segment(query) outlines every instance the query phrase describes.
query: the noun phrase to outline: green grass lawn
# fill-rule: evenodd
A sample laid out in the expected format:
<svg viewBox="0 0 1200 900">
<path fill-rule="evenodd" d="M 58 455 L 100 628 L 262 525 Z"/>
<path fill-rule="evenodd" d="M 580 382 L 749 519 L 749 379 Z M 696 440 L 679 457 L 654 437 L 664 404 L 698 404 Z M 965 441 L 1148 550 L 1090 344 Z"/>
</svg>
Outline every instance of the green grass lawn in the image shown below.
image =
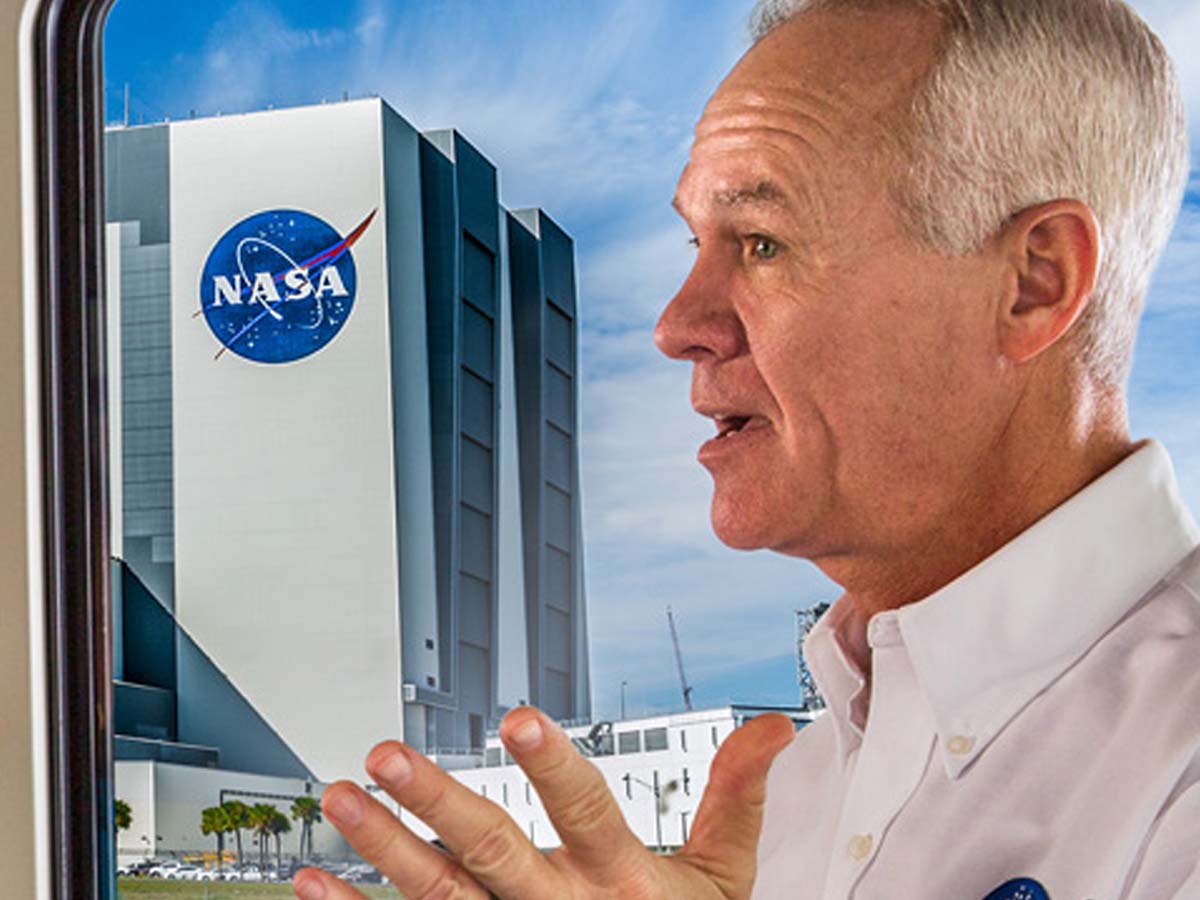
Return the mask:
<svg viewBox="0 0 1200 900">
<path fill-rule="evenodd" d="M 118 900 L 283 900 L 294 897 L 290 884 L 265 884 L 226 882 L 193 882 L 143 878 L 118 878 Z M 374 885 L 356 885 L 362 893 L 373 900 L 400 900 L 399 894 L 390 887 Z"/>
</svg>

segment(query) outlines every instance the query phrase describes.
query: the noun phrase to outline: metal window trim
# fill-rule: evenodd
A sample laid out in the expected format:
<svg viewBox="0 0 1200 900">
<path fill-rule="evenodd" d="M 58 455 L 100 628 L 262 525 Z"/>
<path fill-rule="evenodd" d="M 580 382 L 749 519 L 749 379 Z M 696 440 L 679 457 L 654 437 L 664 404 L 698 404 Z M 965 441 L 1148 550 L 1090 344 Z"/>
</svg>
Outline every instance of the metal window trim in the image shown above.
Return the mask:
<svg viewBox="0 0 1200 900">
<path fill-rule="evenodd" d="M 45 0 L 35 11 L 33 30 L 33 109 L 38 153 L 34 176 L 36 180 L 41 421 L 47 661 L 51 892 L 57 898 L 111 898 L 115 885 L 113 875 L 111 711 L 112 685 L 108 548 L 103 278 L 102 31 L 112 0 Z"/>
</svg>

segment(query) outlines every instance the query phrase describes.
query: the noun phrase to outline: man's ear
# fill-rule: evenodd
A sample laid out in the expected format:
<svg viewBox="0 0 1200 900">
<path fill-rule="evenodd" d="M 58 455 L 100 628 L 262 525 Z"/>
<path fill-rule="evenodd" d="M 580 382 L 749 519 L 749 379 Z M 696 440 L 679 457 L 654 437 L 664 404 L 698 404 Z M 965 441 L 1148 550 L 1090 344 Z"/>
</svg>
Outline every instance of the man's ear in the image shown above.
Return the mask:
<svg viewBox="0 0 1200 900">
<path fill-rule="evenodd" d="M 1095 215 L 1087 205 L 1075 200 L 1057 200 L 1023 210 L 1006 225 L 1000 237 L 1017 275 L 1015 289 L 1006 296 L 998 312 L 999 348 L 1004 355 L 1017 364 L 1032 359 L 1056 342 L 1078 318 L 1091 298 L 1101 257 L 1101 235 Z"/>
</svg>

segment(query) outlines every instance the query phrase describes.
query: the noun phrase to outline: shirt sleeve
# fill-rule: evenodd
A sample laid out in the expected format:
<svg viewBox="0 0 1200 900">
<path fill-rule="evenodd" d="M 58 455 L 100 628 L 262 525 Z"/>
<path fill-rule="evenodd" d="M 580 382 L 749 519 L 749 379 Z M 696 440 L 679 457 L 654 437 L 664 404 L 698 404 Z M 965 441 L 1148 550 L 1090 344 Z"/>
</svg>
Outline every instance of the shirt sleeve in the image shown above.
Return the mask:
<svg viewBox="0 0 1200 900">
<path fill-rule="evenodd" d="M 1143 853 L 1122 900 L 1193 900 L 1200 897 L 1200 756 L 1193 762 L 1174 794 L 1154 824 Z"/>
</svg>

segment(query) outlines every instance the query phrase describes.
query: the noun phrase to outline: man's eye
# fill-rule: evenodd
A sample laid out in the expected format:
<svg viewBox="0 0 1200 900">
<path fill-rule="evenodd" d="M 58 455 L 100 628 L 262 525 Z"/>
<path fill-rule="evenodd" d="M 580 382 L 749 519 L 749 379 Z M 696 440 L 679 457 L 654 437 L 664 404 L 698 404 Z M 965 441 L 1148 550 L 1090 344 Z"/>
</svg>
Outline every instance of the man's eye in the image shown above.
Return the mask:
<svg viewBox="0 0 1200 900">
<path fill-rule="evenodd" d="M 776 257 L 780 249 L 778 243 L 773 239 L 769 237 L 759 235 L 751 238 L 751 253 L 756 259 L 763 260 L 770 260 Z"/>
</svg>

